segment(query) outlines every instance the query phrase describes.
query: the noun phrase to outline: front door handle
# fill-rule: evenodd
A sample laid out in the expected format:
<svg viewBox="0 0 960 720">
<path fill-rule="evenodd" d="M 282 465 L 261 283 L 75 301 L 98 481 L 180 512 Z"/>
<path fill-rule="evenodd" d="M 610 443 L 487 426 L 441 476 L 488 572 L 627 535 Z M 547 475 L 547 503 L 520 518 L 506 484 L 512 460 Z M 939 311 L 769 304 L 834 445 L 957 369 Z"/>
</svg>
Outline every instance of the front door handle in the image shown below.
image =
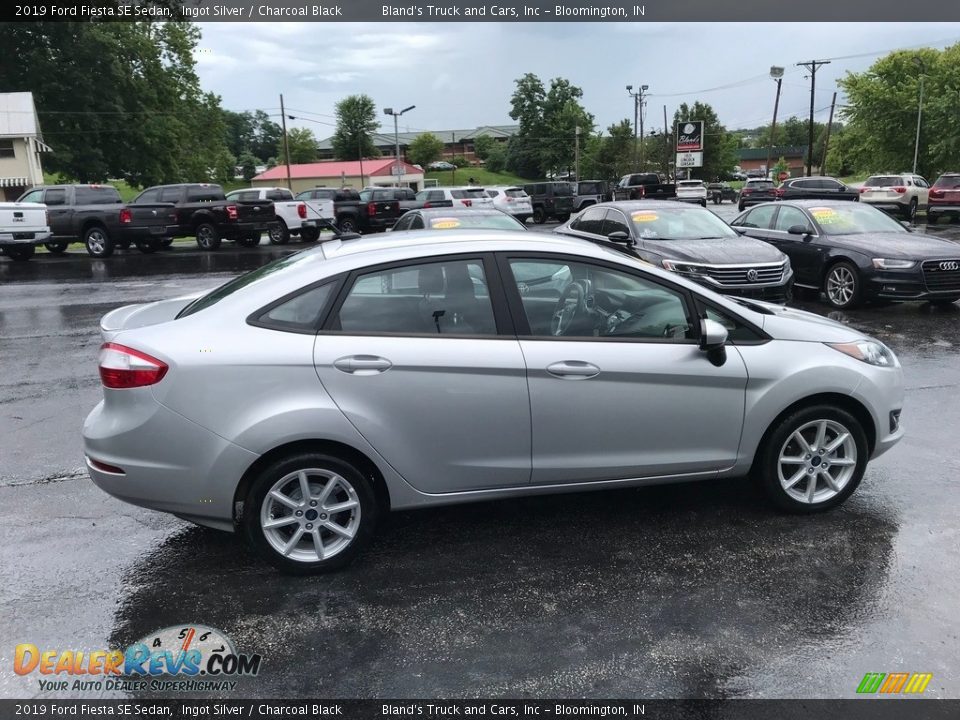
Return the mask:
<svg viewBox="0 0 960 720">
<path fill-rule="evenodd" d="M 392 367 L 392 363 L 388 360 L 379 356 L 365 355 L 354 355 L 345 357 L 335 360 L 333 364 L 337 369 L 349 374 L 360 375 L 369 375 L 378 374 L 387 371 Z"/>
<path fill-rule="evenodd" d="M 546 368 L 547 372 L 552 375 L 560 378 L 569 379 L 585 379 L 597 376 L 600 372 L 600 368 L 587 362 L 570 360 L 553 363 Z"/>
</svg>

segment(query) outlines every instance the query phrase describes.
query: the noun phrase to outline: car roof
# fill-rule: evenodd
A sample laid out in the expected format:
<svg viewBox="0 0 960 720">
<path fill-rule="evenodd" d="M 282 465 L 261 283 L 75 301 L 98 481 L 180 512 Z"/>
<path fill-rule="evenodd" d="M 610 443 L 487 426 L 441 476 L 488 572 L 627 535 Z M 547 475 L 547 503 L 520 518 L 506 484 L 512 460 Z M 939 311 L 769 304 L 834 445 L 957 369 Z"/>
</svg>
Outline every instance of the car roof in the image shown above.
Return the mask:
<svg viewBox="0 0 960 720">
<path fill-rule="evenodd" d="M 704 210 L 698 205 L 691 205 L 687 203 L 665 200 L 630 200 L 628 201 L 612 201 L 595 204 L 589 207 L 608 207 L 626 210 L 663 209 L 671 209 L 693 211 L 700 211 Z"/>
<path fill-rule="evenodd" d="M 507 215 L 494 207 L 485 208 L 450 207 L 448 208 L 439 207 L 441 208 L 424 208 L 411 210 L 410 212 L 419 212 L 426 216 L 441 216 L 462 215 L 466 216 L 477 215 Z"/>
<path fill-rule="evenodd" d="M 848 200 L 840 200 L 824 199 L 820 200 L 810 199 L 781 199 L 783 200 L 760 203 L 749 209 L 751 209 L 765 205 L 773 205 L 778 206 L 787 205 L 796 206 L 800 208 L 823 207 L 840 207 L 863 206 Z M 869 205 L 865 202 L 864 205 Z"/>
</svg>

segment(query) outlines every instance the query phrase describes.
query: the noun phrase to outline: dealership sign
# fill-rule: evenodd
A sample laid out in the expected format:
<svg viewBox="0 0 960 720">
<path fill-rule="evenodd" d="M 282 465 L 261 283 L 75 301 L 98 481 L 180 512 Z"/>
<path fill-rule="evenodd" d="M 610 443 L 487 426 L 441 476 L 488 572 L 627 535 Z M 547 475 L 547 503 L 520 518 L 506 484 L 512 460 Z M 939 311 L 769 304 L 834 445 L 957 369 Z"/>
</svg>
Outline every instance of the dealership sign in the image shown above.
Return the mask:
<svg viewBox="0 0 960 720">
<path fill-rule="evenodd" d="M 703 152 L 685 152 L 683 153 L 678 153 L 676 157 L 676 168 L 688 168 L 703 167 Z"/>
<path fill-rule="evenodd" d="M 692 152 L 702 152 L 704 148 L 704 121 L 689 121 L 687 122 L 682 122 L 677 125 L 676 151 L 678 154 Z"/>
</svg>

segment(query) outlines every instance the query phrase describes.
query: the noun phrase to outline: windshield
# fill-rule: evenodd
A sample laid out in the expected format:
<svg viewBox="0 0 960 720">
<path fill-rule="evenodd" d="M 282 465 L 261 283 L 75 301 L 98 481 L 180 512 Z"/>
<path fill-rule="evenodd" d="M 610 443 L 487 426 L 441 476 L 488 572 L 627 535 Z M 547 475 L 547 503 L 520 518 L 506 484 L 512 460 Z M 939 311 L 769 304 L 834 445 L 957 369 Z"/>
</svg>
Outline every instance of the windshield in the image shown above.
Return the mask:
<svg viewBox="0 0 960 720">
<path fill-rule="evenodd" d="M 710 211 L 697 208 L 658 208 L 647 210 L 641 209 L 633 211 L 630 216 L 639 237 L 643 238 L 663 240 L 717 239 L 738 237 L 737 233 Z"/>
<path fill-rule="evenodd" d="M 960 188 L 960 175 L 954 175 L 946 176 L 946 175 L 939 178 L 935 184 L 934 187 L 942 189 L 955 189 Z"/>
<path fill-rule="evenodd" d="M 464 188 L 466 189 L 451 190 L 451 196 L 456 199 L 467 199 L 476 198 L 487 199 L 488 197 L 484 189 L 480 188 Z"/>
<path fill-rule="evenodd" d="M 859 234 L 877 232 L 895 232 L 904 233 L 908 232 L 901 224 L 885 213 L 865 204 L 852 203 L 827 207 L 809 207 L 809 213 L 826 234 L 831 235 Z"/>
<path fill-rule="evenodd" d="M 518 189 L 509 189 L 505 191 L 505 195 L 509 197 L 518 198 L 524 198 L 528 197 L 527 193 L 522 189 L 516 188 Z"/>
<path fill-rule="evenodd" d="M 863 184 L 864 187 L 891 187 L 904 185 L 904 181 L 899 176 L 875 176 L 867 179 Z"/>
<path fill-rule="evenodd" d="M 267 276 L 307 260 L 315 256 L 318 252 L 322 252 L 319 247 L 310 250 L 302 251 L 280 258 L 250 272 L 233 279 L 195 300 L 188 305 L 177 315 L 178 319 L 193 314 L 209 307 L 237 291 L 254 283 Z"/>
<path fill-rule="evenodd" d="M 494 213 L 474 213 L 432 217 L 428 219 L 428 228 L 436 230 L 467 229 L 483 229 L 526 230 L 525 226 L 510 216 L 499 212 Z"/>
</svg>

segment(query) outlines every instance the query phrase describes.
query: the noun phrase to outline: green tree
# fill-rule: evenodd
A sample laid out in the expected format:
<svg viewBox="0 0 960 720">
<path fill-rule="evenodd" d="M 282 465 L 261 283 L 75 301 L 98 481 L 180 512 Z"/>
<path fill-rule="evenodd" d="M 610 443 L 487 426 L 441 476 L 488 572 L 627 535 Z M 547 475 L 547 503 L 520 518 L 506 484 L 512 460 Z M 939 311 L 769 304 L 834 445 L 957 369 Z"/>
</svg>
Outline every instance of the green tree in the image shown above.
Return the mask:
<svg viewBox="0 0 960 720">
<path fill-rule="evenodd" d="M 496 142 L 491 146 L 486 155 L 485 164 L 486 169 L 492 172 L 497 173 L 501 172 L 506 168 L 507 158 L 507 149 L 505 143 Z"/>
<path fill-rule="evenodd" d="M 704 120 L 704 148 L 703 167 L 692 169 L 691 176 L 695 178 L 710 181 L 724 176 L 732 170 L 737 160 L 737 136 L 728 132 L 720 122 L 716 113 L 709 104 L 697 101 L 692 106 L 682 103 L 674 115 L 674 127 L 681 123 L 693 120 Z"/>
<path fill-rule="evenodd" d="M 445 146 L 442 140 L 436 136 L 430 133 L 423 133 L 411 142 L 407 149 L 407 156 L 410 162 L 424 167 L 437 160 L 442 156 Z"/>
<path fill-rule="evenodd" d="M 258 174 L 256 169 L 258 161 L 256 157 L 248 151 L 238 158 L 238 162 L 241 168 L 241 173 L 245 181 L 249 182 L 254 177 Z"/>
<path fill-rule="evenodd" d="M 376 157 L 380 154 L 371 137 L 378 127 L 376 119 L 376 108 L 374 102 L 369 96 L 363 94 L 349 96 L 335 104 L 336 128 L 332 141 L 334 156 L 342 160 L 356 160 L 362 157 Z"/>
<path fill-rule="evenodd" d="M 477 158 L 481 160 L 486 160 L 494 147 L 501 144 L 489 135 L 481 135 L 474 140 L 474 152 Z"/>
<path fill-rule="evenodd" d="M 317 141 L 311 130 L 304 128 L 291 128 L 287 134 L 287 143 L 289 147 L 290 159 L 291 164 L 309 163 L 317 160 Z M 286 157 L 283 139 L 278 143 L 277 154 L 280 164 L 286 164 Z"/>
<path fill-rule="evenodd" d="M 581 175 L 585 178 L 591 178 L 614 181 L 633 170 L 633 146 L 634 142 L 632 121 L 625 119 L 620 122 L 609 126 L 605 137 L 598 135 L 588 137 L 585 143 L 581 164 Z"/>
<path fill-rule="evenodd" d="M 912 169 L 921 77 L 923 85 L 923 116 L 918 158 L 918 172 L 931 178 L 945 170 L 955 167 L 960 149 L 960 68 L 960 42 L 941 51 L 930 48 L 894 52 L 878 60 L 864 73 L 849 73 L 838 82 L 848 100 L 840 115 L 846 125 L 843 142 L 833 146 L 843 152 L 844 160 L 860 172 L 898 172 Z M 835 163 L 838 155 L 830 153 Z"/>
</svg>

